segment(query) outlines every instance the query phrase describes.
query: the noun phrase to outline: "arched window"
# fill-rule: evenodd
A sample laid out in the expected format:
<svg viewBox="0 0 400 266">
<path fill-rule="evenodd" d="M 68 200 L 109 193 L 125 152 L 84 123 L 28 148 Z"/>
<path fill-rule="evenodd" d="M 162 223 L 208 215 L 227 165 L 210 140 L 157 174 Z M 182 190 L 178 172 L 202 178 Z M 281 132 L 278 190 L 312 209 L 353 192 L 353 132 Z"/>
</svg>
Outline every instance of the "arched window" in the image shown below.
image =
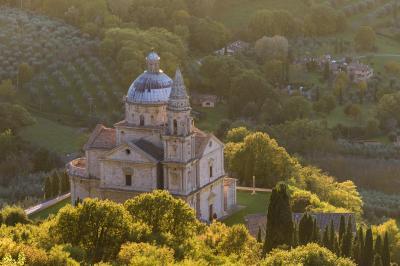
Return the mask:
<svg viewBox="0 0 400 266">
<path fill-rule="evenodd" d="M 177 120 L 174 119 L 173 122 L 173 134 L 176 135 L 178 134 L 178 125 Z"/>
<path fill-rule="evenodd" d="M 140 115 L 140 126 L 144 126 L 145 124 L 145 120 L 144 115 Z"/>
<path fill-rule="evenodd" d="M 210 178 L 213 177 L 213 167 L 211 164 L 209 167 L 209 174 Z"/>
</svg>

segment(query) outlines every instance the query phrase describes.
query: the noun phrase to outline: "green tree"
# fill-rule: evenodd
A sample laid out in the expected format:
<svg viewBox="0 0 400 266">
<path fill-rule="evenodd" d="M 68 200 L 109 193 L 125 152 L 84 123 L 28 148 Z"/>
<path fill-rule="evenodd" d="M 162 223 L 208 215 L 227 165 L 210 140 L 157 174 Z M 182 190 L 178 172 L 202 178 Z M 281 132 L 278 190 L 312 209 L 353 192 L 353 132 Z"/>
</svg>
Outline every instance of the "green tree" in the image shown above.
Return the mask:
<svg viewBox="0 0 400 266">
<path fill-rule="evenodd" d="M 292 96 L 287 99 L 283 104 L 283 111 L 284 111 L 283 115 L 286 119 L 284 120 L 288 120 L 303 119 L 308 118 L 312 111 L 312 106 L 310 102 L 305 98 L 302 96 Z"/>
<path fill-rule="evenodd" d="M 6 80 L 1 81 L 0 86 L 0 99 L 4 99 L 10 101 L 12 101 L 16 93 L 16 90 L 13 85 L 12 80 L 8 79 Z"/>
<path fill-rule="evenodd" d="M 295 170 L 298 166 L 297 161 L 290 157 L 290 156 L 283 148 L 279 147 L 275 140 L 271 139 L 266 133 L 256 132 L 247 136 L 242 143 L 238 143 L 232 147 L 227 147 L 225 154 L 227 162 L 228 170 L 232 173 L 240 177 L 241 182 L 247 185 L 251 185 L 253 176 L 256 176 L 256 185 L 262 187 L 273 187 L 278 181 L 286 180 L 293 175 Z"/>
<path fill-rule="evenodd" d="M 257 238 L 257 242 L 262 243 L 262 234 L 261 227 L 258 228 Z"/>
<path fill-rule="evenodd" d="M 44 187 L 44 195 L 45 199 L 49 199 L 52 198 L 54 193 L 53 194 L 52 185 L 51 178 L 50 176 L 46 176 L 45 178 Z"/>
<path fill-rule="evenodd" d="M 361 26 L 358 30 L 355 36 L 354 40 L 356 48 L 357 49 L 363 51 L 370 51 L 374 48 L 376 39 L 376 35 L 374 30 L 371 27 L 367 26 Z"/>
<path fill-rule="evenodd" d="M 51 177 L 51 185 L 52 189 L 51 189 L 53 198 L 54 197 L 57 197 L 60 193 L 60 182 L 58 173 L 56 170 Z"/>
<path fill-rule="evenodd" d="M 0 103 L 0 132 L 4 132 L 5 130 L 10 129 L 15 133 L 21 128 L 25 126 L 31 125 L 35 123 L 35 120 L 25 108 L 19 105 L 6 103 Z"/>
<path fill-rule="evenodd" d="M 254 70 L 243 70 L 240 74 L 232 78 L 231 83 L 231 94 L 228 99 L 229 109 L 230 114 L 235 117 L 242 114 L 245 104 L 249 102 L 254 102 L 257 104 L 261 104 L 267 96 L 273 94 L 273 89 L 269 87 L 268 83 L 258 71 Z"/>
<path fill-rule="evenodd" d="M 342 257 L 351 257 L 353 248 L 352 249 L 353 239 L 353 229 L 351 216 L 349 216 L 346 230 L 342 238 L 341 245 L 341 253 L 340 253 Z"/>
<path fill-rule="evenodd" d="M 355 266 L 356 264 L 349 259 L 339 257 L 327 249 L 322 247 L 315 243 L 311 243 L 305 246 L 300 246 L 294 249 L 288 250 L 276 249 L 271 252 L 265 260 L 260 264 L 265 266 L 286 265 L 314 265 L 337 266 Z"/>
<path fill-rule="evenodd" d="M 18 72 L 17 81 L 17 85 L 19 89 L 27 82 L 28 82 L 32 79 L 33 75 L 33 70 L 30 65 L 26 63 L 23 63 L 19 65 Z"/>
<path fill-rule="evenodd" d="M 118 262 L 122 265 L 138 266 L 145 265 L 151 266 L 152 265 L 160 266 L 167 265 L 174 263 L 174 253 L 172 249 L 165 247 L 156 246 L 148 243 L 126 243 L 122 245 L 118 255 Z"/>
<path fill-rule="evenodd" d="M 198 50 L 202 52 L 211 52 L 224 47 L 229 39 L 230 38 L 230 34 L 228 30 L 222 23 L 212 20 L 208 18 L 200 18 L 193 21 L 190 26 L 190 37 L 189 42 L 191 47 Z"/>
<path fill-rule="evenodd" d="M 329 226 L 327 225 L 324 231 L 322 241 L 323 246 L 329 249 L 330 245 L 329 240 Z"/>
<path fill-rule="evenodd" d="M 313 219 L 313 223 L 312 238 L 312 242 L 316 243 L 320 243 L 321 241 L 320 230 L 317 224 L 317 220 L 315 219 Z"/>
<path fill-rule="evenodd" d="M 233 142 L 237 143 L 239 142 L 243 142 L 244 138 L 251 133 L 246 127 L 239 127 L 231 129 L 227 132 L 226 139 L 227 142 Z"/>
<path fill-rule="evenodd" d="M 304 245 L 309 243 L 312 241 L 313 231 L 313 220 L 312 216 L 307 213 L 306 212 L 300 220 L 299 225 L 299 243 L 300 245 Z"/>
<path fill-rule="evenodd" d="M 30 223 L 30 221 L 27 215 L 23 209 L 19 207 L 13 206 L 7 206 L 1 210 L 1 214 L 5 224 L 8 226 L 14 226 L 18 224 L 26 224 Z"/>
<path fill-rule="evenodd" d="M 265 62 L 264 66 L 264 70 L 265 76 L 268 81 L 273 84 L 282 84 L 285 80 L 284 64 L 282 60 L 272 59 L 274 60 L 269 60 Z"/>
<path fill-rule="evenodd" d="M 200 223 L 196 218 L 194 211 L 189 205 L 182 200 L 175 198 L 166 191 L 157 190 L 151 193 L 145 193 L 138 196 L 125 202 L 124 206 L 128 211 L 133 219 L 149 225 L 152 230 L 153 237 L 155 238 L 158 243 L 163 244 L 169 243 L 170 240 L 171 247 L 176 248 L 195 235 Z"/>
<path fill-rule="evenodd" d="M 343 101 L 345 90 L 347 87 L 349 83 L 349 79 L 347 73 L 343 72 L 340 72 L 337 76 L 334 83 L 334 91 L 335 95 L 339 98 L 339 103 L 342 104 L 343 102 Z"/>
<path fill-rule="evenodd" d="M 366 232 L 366 234 L 363 252 L 362 251 L 363 259 L 363 265 L 368 266 L 372 266 L 373 264 L 374 253 L 373 248 L 373 237 L 371 228 L 368 228 Z"/>
<path fill-rule="evenodd" d="M 67 206 L 60 210 L 55 219 L 54 225 L 50 228 L 49 232 L 62 243 L 68 243 L 74 246 L 78 246 L 85 251 L 87 262 L 95 262 L 109 260 L 115 257 L 118 253 L 122 244 L 128 241 L 142 241 L 149 233 L 149 227 L 142 223 L 138 222 L 133 222 L 131 217 L 122 205 L 116 203 L 109 200 L 86 199 L 83 203 L 75 207 Z"/>
<path fill-rule="evenodd" d="M 346 19 L 342 13 L 337 11 L 331 7 L 327 5 L 313 5 L 310 11 L 304 20 L 304 27 L 307 35 L 312 36 L 321 36 L 338 32 L 342 31 L 345 27 L 346 23 Z"/>
<path fill-rule="evenodd" d="M 255 51 L 258 58 L 265 62 L 265 61 L 276 60 L 286 61 L 288 56 L 289 46 L 288 40 L 285 37 L 276 35 L 277 36 L 270 37 L 264 36 L 255 42 Z"/>
<path fill-rule="evenodd" d="M 292 246 L 293 236 L 293 225 L 292 214 L 290 206 L 290 197 L 287 190 L 287 185 L 283 183 L 278 183 L 274 188 L 271 195 L 270 202 L 268 207 L 267 218 L 267 223 L 266 227 L 265 240 L 263 250 L 264 255 L 272 250 L 272 249 L 282 245 Z"/>
<path fill-rule="evenodd" d="M 382 239 L 380 235 L 378 235 L 375 240 L 374 250 L 375 254 L 379 254 L 381 257 L 383 253 L 382 254 L 383 249 L 382 244 Z"/>
<path fill-rule="evenodd" d="M 386 94 L 380 99 L 376 108 L 377 116 L 378 119 L 380 120 L 381 126 L 387 130 L 393 130 L 388 122 L 393 119 L 398 125 L 400 122 L 400 92 L 395 92 L 397 93 Z"/>
<path fill-rule="evenodd" d="M 60 173 L 60 189 L 61 193 L 68 193 L 66 192 L 70 191 L 70 186 L 69 177 L 66 171 L 64 171 Z"/>
<path fill-rule="evenodd" d="M 220 96 L 229 97 L 231 94 L 231 81 L 232 77 L 239 75 L 243 67 L 242 62 L 233 57 L 227 56 L 206 56 L 202 61 L 199 71 L 202 78 L 202 84 L 205 89 L 205 92 L 212 93 Z"/>
<path fill-rule="evenodd" d="M 346 227 L 345 218 L 343 215 L 340 218 L 339 229 L 338 240 L 339 238 L 339 243 L 341 243 L 344 235 L 346 231 Z"/>
<path fill-rule="evenodd" d="M 389 266 L 391 261 L 391 257 L 390 253 L 389 242 L 388 234 L 386 231 L 385 233 L 383 246 L 382 253 L 382 265 L 385 266 Z"/>
</svg>

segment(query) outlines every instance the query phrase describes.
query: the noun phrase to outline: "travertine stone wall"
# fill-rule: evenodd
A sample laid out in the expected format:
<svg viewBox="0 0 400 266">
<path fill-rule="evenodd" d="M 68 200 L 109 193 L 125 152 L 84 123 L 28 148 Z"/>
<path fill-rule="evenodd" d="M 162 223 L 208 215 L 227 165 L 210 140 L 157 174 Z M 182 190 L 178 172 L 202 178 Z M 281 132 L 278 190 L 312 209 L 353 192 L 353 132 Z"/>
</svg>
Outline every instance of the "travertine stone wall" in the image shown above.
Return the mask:
<svg viewBox="0 0 400 266">
<path fill-rule="evenodd" d="M 218 143 L 217 143 L 211 139 L 209 143 L 206 148 L 204 156 L 200 159 L 199 164 L 200 187 L 208 183 L 225 174 L 223 162 L 224 162 L 223 151 L 220 147 Z M 210 178 L 210 166 L 212 166 L 212 175 Z"/>
<path fill-rule="evenodd" d="M 166 124 L 166 105 L 139 105 L 141 104 L 136 105 L 131 103 L 125 102 L 125 120 L 129 123 L 133 125 L 140 125 L 140 117 L 143 116 L 144 120 L 144 126 L 157 126 Z"/>
<path fill-rule="evenodd" d="M 151 191 L 157 188 L 157 171 L 156 164 L 136 164 L 125 162 L 119 161 L 103 160 L 102 163 L 101 186 L 103 188 L 111 188 L 127 190 L 146 191 Z M 132 177 L 132 186 L 126 186 L 126 182 L 125 175 L 129 173 Z"/>
</svg>

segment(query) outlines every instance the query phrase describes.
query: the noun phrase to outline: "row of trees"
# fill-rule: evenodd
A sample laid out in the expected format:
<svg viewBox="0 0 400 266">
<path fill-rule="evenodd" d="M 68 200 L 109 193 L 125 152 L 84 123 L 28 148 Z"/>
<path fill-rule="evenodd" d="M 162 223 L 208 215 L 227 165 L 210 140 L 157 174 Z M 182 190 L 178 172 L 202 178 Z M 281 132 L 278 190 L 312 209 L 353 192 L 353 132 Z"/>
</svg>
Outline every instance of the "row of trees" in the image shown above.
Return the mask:
<svg viewBox="0 0 400 266">
<path fill-rule="evenodd" d="M 359 265 L 366 266 L 379 265 L 390 266 L 391 256 L 390 252 L 388 232 L 385 232 L 384 239 L 378 234 L 374 243 L 372 229 L 368 228 L 365 234 L 361 226 L 355 235 L 353 222 L 350 215 L 346 223 L 345 216 L 341 216 L 339 230 L 336 234 L 333 221 L 324 229 L 322 237 L 315 218 L 307 213 L 303 215 L 298 225 L 293 222 L 289 193 L 286 184 L 282 183 L 276 186 L 272 191 L 267 214 L 267 221 L 263 246 L 263 254 L 266 254 L 275 248 L 284 246 L 293 247 L 310 243 L 316 243 L 327 248 L 339 256 L 343 257 L 350 258 Z M 258 238 L 260 242 L 261 234 L 260 229 Z"/>
<path fill-rule="evenodd" d="M 45 177 L 44 184 L 44 198 L 46 199 L 50 199 L 66 193 L 70 190 L 69 176 L 68 175 L 65 171 L 62 171 L 54 170 Z"/>
<path fill-rule="evenodd" d="M 249 27 L 250 34 L 253 39 L 254 40 L 265 35 L 267 36 L 280 35 L 287 37 L 293 37 L 301 35 L 314 36 L 322 36 L 343 31 L 346 26 L 346 19 L 343 13 L 332 8 L 326 5 L 313 5 L 310 9 L 307 15 L 303 20 L 284 10 L 262 10 L 258 11 L 250 18 Z"/>
<path fill-rule="evenodd" d="M 312 260 L 318 254 L 319 265 L 355 265 L 352 261 L 339 257 L 327 249 L 314 243 L 298 247 L 292 250 L 276 249 L 262 258 L 262 245 L 255 240 L 248 232 L 244 225 L 235 225 L 230 227 L 218 222 L 214 222 L 209 226 L 199 223 L 192 208 L 181 200 L 173 197 L 165 191 L 155 191 L 151 193 L 143 194 L 121 204 L 106 200 L 88 199 L 76 207 L 68 206 L 63 208 L 56 216 L 42 223 L 36 224 L 18 224 L 13 227 L 2 227 L 0 231 L 0 258 L 11 257 L 14 261 L 23 256 L 27 265 L 74 265 L 100 262 L 104 265 L 187 265 L 277 265 L 277 261 L 284 261 L 289 265 L 295 262 Z M 275 231 L 275 235 L 279 235 L 282 231 Z"/>
</svg>

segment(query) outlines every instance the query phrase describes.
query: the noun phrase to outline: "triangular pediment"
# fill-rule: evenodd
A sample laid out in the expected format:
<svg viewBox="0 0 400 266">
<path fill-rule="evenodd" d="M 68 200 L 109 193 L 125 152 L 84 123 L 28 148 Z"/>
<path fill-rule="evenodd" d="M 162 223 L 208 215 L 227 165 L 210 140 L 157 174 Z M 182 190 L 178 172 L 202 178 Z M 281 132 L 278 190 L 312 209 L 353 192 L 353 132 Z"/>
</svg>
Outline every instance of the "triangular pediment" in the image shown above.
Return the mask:
<svg viewBox="0 0 400 266">
<path fill-rule="evenodd" d="M 125 143 L 115 148 L 109 152 L 105 154 L 104 159 L 108 160 L 112 160 L 127 161 L 139 163 L 157 163 L 158 161 L 149 154 L 144 151 L 134 144 L 132 143 Z"/>
<path fill-rule="evenodd" d="M 209 134 L 208 138 L 206 139 L 204 144 L 204 148 L 202 152 L 202 155 L 204 155 L 208 153 L 217 149 L 219 149 L 223 148 L 224 144 L 216 137 L 212 134 Z"/>
</svg>

